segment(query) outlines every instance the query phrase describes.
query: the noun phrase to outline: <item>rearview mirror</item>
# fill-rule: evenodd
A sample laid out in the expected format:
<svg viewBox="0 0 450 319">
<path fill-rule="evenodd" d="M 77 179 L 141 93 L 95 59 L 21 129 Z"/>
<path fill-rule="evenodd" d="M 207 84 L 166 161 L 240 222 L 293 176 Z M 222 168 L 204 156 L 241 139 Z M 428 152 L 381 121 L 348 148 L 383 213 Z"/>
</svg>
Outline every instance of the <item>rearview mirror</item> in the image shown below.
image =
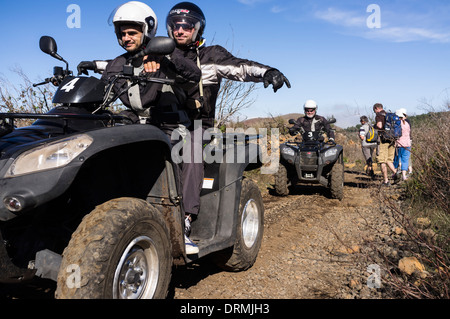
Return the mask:
<svg viewBox="0 0 450 319">
<path fill-rule="evenodd" d="M 289 124 L 295 125 L 296 123 L 294 119 L 289 119 L 288 123 L 289 121 Z"/>
<path fill-rule="evenodd" d="M 41 50 L 45 53 L 57 59 L 66 63 L 68 69 L 68 65 L 67 63 L 61 56 L 57 54 L 57 46 L 56 42 L 52 37 L 48 36 L 43 36 L 40 38 L 39 45 Z"/>
<path fill-rule="evenodd" d="M 174 40 L 170 38 L 166 37 L 153 37 L 147 45 L 146 48 L 135 55 L 127 59 L 127 64 L 130 64 L 132 60 L 148 55 L 155 56 L 162 56 L 171 54 L 175 49 L 176 45 Z M 125 71 L 126 74 L 131 71 Z"/>
<path fill-rule="evenodd" d="M 64 61 L 62 57 L 57 54 L 57 46 L 56 42 L 52 37 L 46 36 L 42 36 L 39 41 L 40 49 L 45 53 L 46 53 L 59 60 Z"/>
<path fill-rule="evenodd" d="M 334 118 L 329 119 L 328 122 L 330 124 L 336 123 L 336 118 L 332 117 Z"/>
<path fill-rule="evenodd" d="M 56 53 L 57 53 L 57 46 L 56 41 L 51 37 L 47 36 L 43 36 L 40 38 L 39 45 L 41 50 L 45 53 L 52 55 Z"/>
<path fill-rule="evenodd" d="M 174 50 L 176 46 L 175 41 L 172 39 L 168 37 L 156 37 L 152 38 L 147 46 L 144 51 L 144 55 L 166 55 L 171 54 Z"/>
</svg>

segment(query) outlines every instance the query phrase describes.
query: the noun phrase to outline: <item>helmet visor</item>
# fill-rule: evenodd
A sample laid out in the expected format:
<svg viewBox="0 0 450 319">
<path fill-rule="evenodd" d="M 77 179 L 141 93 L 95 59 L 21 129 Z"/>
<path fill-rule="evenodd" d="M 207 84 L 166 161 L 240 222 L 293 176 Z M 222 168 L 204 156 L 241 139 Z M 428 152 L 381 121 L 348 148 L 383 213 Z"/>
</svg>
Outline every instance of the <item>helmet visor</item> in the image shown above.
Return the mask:
<svg viewBox="0 0 450 319">
<path fill-rule="evenodd" d="M 183 22 L 176 22 L 178 23 L 173 23 L 171 26 L 172 30 L 174 30 L 175 31 L 180 29 L 181 28 L 185 31 L 190 31 L 195 28 L 195 25 L 191 23 Z"/>
<path fill-rule="evenodd" d="M 116 7 L 111 13 L 108 18 L 107 22 L 109 26 L 114 26 L 113 20 L 115 15 L 118 10 L 122 5 L 120 5 Z"/>
<path fill-rule="evenodd" d="M 167 20 L 167 25 L 173 30 L 178 30 L 181 26 L 185 31 L 189 31 L 195 28 L 198 29 L 200 26 L 200 22 L 192 18 L 187 17 L 183 16 L 180 16 L 176 17 L 169 17 Z"/>
</svg>

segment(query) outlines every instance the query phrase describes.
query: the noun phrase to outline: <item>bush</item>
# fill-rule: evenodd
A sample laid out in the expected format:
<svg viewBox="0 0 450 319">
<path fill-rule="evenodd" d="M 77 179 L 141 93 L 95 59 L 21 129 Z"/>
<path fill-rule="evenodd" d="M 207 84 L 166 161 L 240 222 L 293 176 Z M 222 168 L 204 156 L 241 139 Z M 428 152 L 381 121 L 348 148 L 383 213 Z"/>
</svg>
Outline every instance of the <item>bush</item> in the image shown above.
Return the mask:
<svg viewBox="0 0 450 319">
<path fill-rule="evenodd" d="M 449 121 L 450 119 L 450 112 L 441 112 L 439 113 L 429 113 L 427 117 L 413 126 L 413 139 L 412 156 L 415 178 L 408 184 L 407 193 L 410 198 L 415 201 L 423 201 L 445 212 L 449 212 L 450 184 L 450 143 L 448 137 L 450 133 Z"/>
<path fill-rule="evenodd" d="M 446 111 L 437 113 L 433 112 L 415 118 L 412 122 L 412 128 L 413 144 L 411 156 L 413 168 L 413 177 L 409 179 L 404 188 L 406 200 L 400 209 L 389 205 L 401 227 L 406 230 L 408 237 L 400 244 L 405 247 L 427 267 L 428 275 L 424 278 L 417 280 L 413 278 L 402 278 L 392 273 L 390 285 L 396 295 L 405 298 L 443 298 L 448 299 L 450 295 L 450 246 L 449 242 L 450 228 L 450 211 L 449 207 L 450 189 L 450 143 L 448 137 L 450 133 L 449 121 L 450 117 L 450 112 Z M 430 224 L 425 231 L 419 220 L 427 220 Z"/>
</svg>

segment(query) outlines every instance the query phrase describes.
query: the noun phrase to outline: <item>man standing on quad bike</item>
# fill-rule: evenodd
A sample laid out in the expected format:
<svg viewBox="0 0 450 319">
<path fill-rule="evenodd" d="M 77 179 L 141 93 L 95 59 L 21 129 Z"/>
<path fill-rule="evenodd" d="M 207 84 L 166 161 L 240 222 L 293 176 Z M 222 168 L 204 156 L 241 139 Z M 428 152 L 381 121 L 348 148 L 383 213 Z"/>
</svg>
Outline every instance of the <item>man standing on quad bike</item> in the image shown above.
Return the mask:
<svg viewBox="0 0 450 319">
<path fill-rule="evenodd" d="M 290 135 L 295 136 L 300 130 L 302 133 L 307 132 L 316 132 L 324 131 L 327 135 L 328 141 L 333 143 L 335 137 L 334 132 L 331 128 L 330 124 L 324 117 L 317 115 L 318 106 L 316 102 L 312 100 L 307 100 L 304 105 L 304 112 L 305 116 L 298 118 L 295 124 L 289 129 Z"/>
<path fill-rule="evenodd" d="M 162 78 L 175 78 L 176 84 L 172 86 L 154 83 L 145 85 L 134 85 L 126 92 L 119 96 L 120 100 L 131 110 L 123 111 L 122 115 L 127 116 L 134 123 L 148 123 L 158 126 L 170 136 L 174 130 L 179 130 L 179 137 L 186 133 L 186 128 L 191 125 L 185 107 L 186 101 L 186 95 L 183 91 L 196 87 L 201 77 L 201 71 L 194 62 L 184 57 L 179 50 L 175 50 L 170 56 L 170 60 L 166 57 L 141 57 L 131 61 L 136 76 L 144 70 L 144 61 L 151 66 L 150 71 L 153 77 Z M 124 66 L 128 63 L 129 58 L 140 52 L 156 33 L 157 25 L 157 18 L 152 9 L 143 3 L 135 1 L 131 1 L 118 7 L 111 16 L 118 42 L 127 52 L 108 63 L 102 75 L 102 79 L 106 81 L 122 71 Z M 198 248 L 186 235 L 185 240 L 187 255 L 195 254 L 199 252 Z M 117 92 L 128 85 L 127 80 L 121 79 L 116 82 L 114 89 Z M 173 112 L 174 108 L 178 108 L 177 113 L 179 118 L 174 122 L 165 115 Z M 189 175 L 182 176 L 182 184 L 194 187 L 190 183 L 191 179 Z"/>
<path fill-rule="evenodd" d="M 202 36 L 206 26 L 206 19 L 204 14 L 198 6 L 189 2 L 181 2 L 172 7 L 167 16 L 166 23 L 168 36 L 176 41 L 177 47 L 185 57 L 196 63 L 202 69 L 202 78 L 197 89 L 189 91 L 189 101 L 196 103 L 190 103 L 191 117 L 202 121 L 202 128 L 206 129 L 214 127 L 215 111 L 216 102 L 222 79 L 226 79 L 245 82 L 263 82 L 266 89 L 271 83 L 275 92 L 285 84 L 290 88 L 290 84 L 287 78 L 277 69 L 255 62 L 235 57 L 221 46 L 205 46 L 205 40 Z M 200 203 L 200 189 L 183 187 L 188 224 L 198 214 Z M 203 180 L 203 163 L 187 164 L 186 169 L 191 170 L 193 175 L 197 175 L 199 180 Z M 152 68 L 151 63 L 146 63 L 145 68 L 148 73 Z M 193 141 L 193 145 L 202 141 Z M 195 128 L 191 127 L 191 131 Z"/>
</svg>

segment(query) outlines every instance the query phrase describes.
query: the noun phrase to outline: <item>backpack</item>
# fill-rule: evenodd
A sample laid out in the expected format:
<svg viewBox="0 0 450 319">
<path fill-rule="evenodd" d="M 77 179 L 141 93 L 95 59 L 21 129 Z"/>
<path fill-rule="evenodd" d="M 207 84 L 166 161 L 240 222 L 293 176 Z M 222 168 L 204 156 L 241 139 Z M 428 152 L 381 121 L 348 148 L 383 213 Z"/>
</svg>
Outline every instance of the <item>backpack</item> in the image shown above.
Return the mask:
<svg viewBox="0 0 450 319">
<path fill-rule="evenodd" d="M 386 113 L 385 117 L 386 121 L 384 129 L 385 130 L 383 136 L 386 140 L 394 141 L 401 137 L 402 135 L 401 121 L 399 117 L 394 113 Z"/>
<path fill-rule="evenodd" d="M 378 133 L 377 131 L 373 126 L 369 124 L 369 129 L 366 135 L 366 142 L 368 143 L 372 143 L 377 142 L 378 138 Z"/>
</svg>

